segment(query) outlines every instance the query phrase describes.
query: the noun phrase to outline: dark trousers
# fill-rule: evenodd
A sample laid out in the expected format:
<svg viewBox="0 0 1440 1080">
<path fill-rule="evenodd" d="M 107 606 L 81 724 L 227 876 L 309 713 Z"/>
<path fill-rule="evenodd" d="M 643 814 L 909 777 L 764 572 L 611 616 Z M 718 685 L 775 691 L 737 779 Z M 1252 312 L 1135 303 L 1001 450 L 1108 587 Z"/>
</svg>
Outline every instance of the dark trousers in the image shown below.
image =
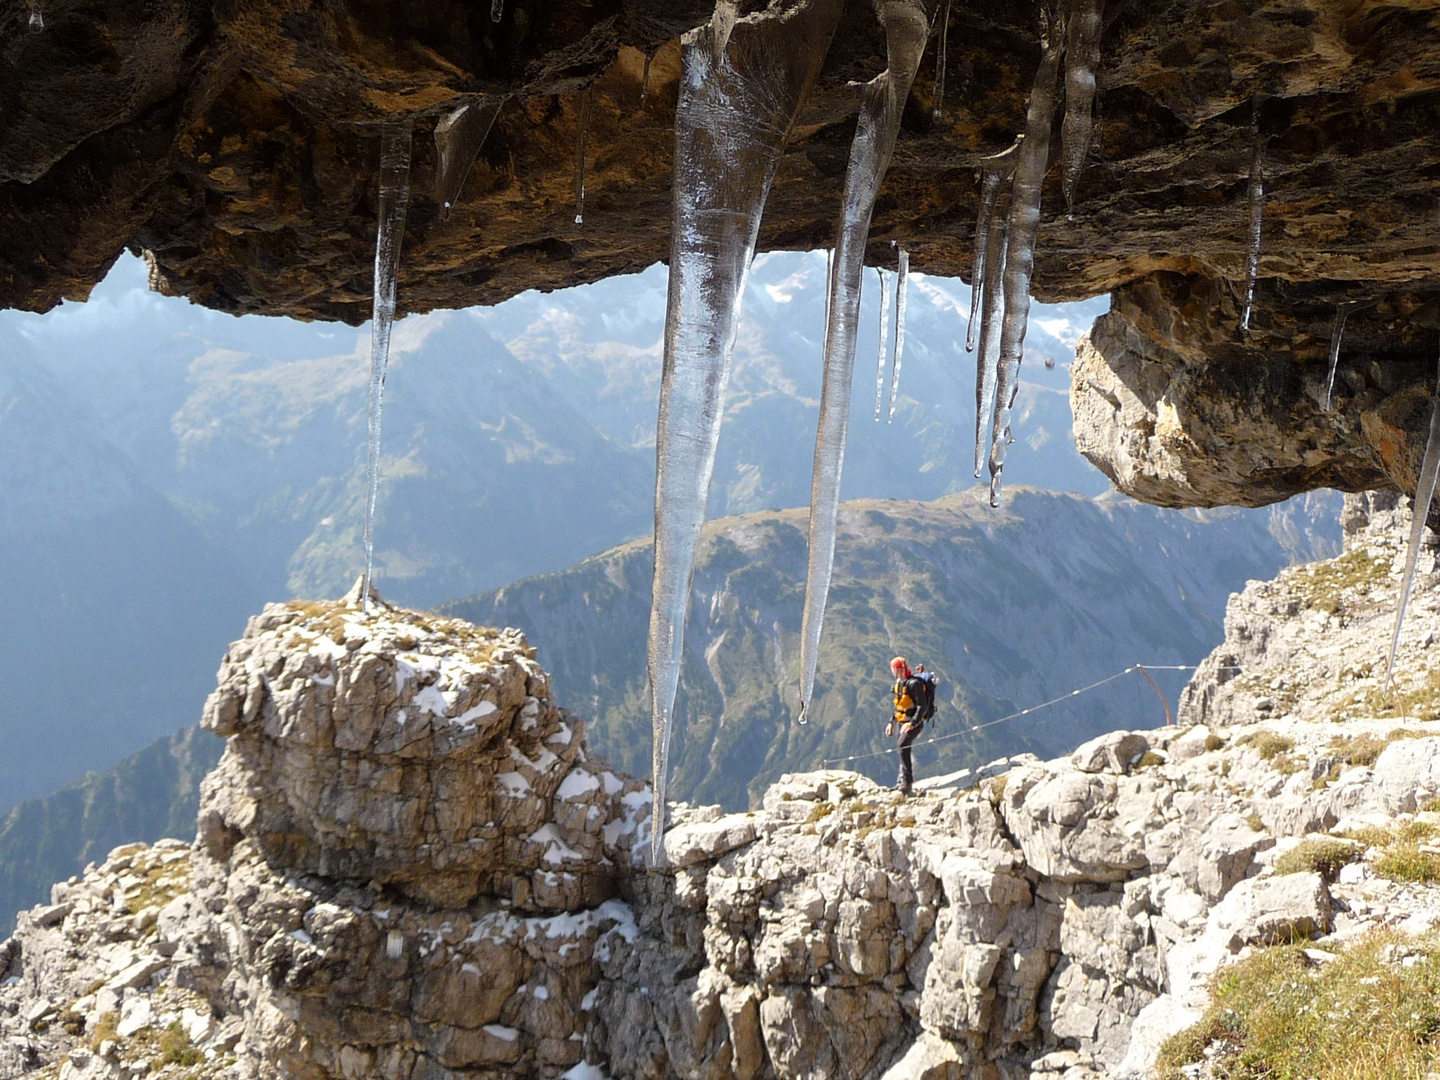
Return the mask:
<svg viewBox="0 0 1440 1080">
<path fill-rule="evenodd" d="M 901 725 L 899 739 L 899 765 L 898 786 L 907 793 L 911 788 L 913 781 L 913 762 L 911 745 L 923 729 L 923 722 L 913 721 Z"/>
</svg>

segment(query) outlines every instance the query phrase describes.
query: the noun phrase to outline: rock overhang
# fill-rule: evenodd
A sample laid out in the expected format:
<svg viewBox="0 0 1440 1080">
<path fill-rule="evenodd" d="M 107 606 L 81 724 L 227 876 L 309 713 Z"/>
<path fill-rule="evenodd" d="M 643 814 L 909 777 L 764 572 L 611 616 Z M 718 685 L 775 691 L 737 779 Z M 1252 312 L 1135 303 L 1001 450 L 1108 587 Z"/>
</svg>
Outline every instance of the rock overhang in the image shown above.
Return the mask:
<svg viewBox="0 0 1440 1080">
<path fill-rule="evenodd" d="M 497 302 L 527 289 L 551 289 L 642 269 L 667 256 L 679 32 L 707 19 L 712 5 L 635 0 L 595 3 L 506 0 L 495 23 L 489 5 L 438 2 L 404 8 L 358 0 L 315 8 L 290 0 L 245 0 L 214 6 L 177 0 L 164 6 L 49 2 L 44 33 L 23 32 L 24 5 L 9 5 L 0 98 L 8 114 L 0 149 L 0 304 L 38 310 L 84 295 L 124 248 L 146 252 L 155 288 L 218 309 L 360 323 L 369 316 L 379 125 L 401 117 L 415 123 L 415 155 L 399 292 L 400 312 Z M 1048 177 L 1037 253 L 1036 296 L 1055 301 L 1111 292 L 1127 330 L 1188 365 L 1285 365 L 1310 382 L 1325 362 L 1336 302 L 1366 300 L 1347 326 L 1347 357 L 1388 366 L 1433 357 L 1437 310 L 1435 225 L 1440 173 L 1440 28 L 1430 10 L 1376 3 L 1272 0 L 1229 6 L 1182 0 L 1160 8 L 1127 0 L 1106 5 L 1097 136 L 1072 216 L 1065 213 L 1058 167 Z M 969 276 L 978 193 L 974 164 L 1019 132 L 1038 49 L 1038 5 L 953 0 L 944 112 L 933 119 L 934 42 L 921 65 L 871 227 L 868 261 L 893 265 L 892 241 L 905 244 L 918 271 Z M 884 67 L 884 37 L 871 2 L 851 0 L 772 188 L 758 248 L 808 249 L 830 245 L 856 105 L 855 86 Z M 1179 505 L 1270 502 L 1320 481 L 1352 489 L 1405 482 L 1418 468 L 1418 447 L 1399 453 L 1392 438 L 1358 469 L 1344 462 L 1261 484 L 1243 470 L 1208 488 L 1178 481 L 1121 488 L 1142 498 Z M 433 126 L 447 110 L 479 93 L 508 98 L 448 221 L 434 198 Z M 1239 333 L 1253 117 L 1266 141 L 1266 219 L 1253 333 Z M 575 155 L 583 97 L 589 113 L 585 222 L 574 222 Z"/>
</svg>

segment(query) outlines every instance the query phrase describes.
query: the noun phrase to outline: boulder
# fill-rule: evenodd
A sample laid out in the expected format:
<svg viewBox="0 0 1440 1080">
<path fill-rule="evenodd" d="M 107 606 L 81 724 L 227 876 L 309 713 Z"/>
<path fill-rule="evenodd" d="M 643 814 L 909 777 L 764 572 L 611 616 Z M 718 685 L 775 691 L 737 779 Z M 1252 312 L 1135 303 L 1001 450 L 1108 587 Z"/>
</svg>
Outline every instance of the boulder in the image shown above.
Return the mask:
<svg viewBox="0 0 1440 1080">
<path fill-rule="evenodd" d="M 1330 893 L 1322 877 L 1317 873 L 1298 873 L 1240 882 L 1211 912 L 1207 931 L 1218 931 L 1218 937 L 1233 952 L 1247 945 L 1270 945 L 1318 936 L 1331 930 L 1333 908 Z"/>
</svg>

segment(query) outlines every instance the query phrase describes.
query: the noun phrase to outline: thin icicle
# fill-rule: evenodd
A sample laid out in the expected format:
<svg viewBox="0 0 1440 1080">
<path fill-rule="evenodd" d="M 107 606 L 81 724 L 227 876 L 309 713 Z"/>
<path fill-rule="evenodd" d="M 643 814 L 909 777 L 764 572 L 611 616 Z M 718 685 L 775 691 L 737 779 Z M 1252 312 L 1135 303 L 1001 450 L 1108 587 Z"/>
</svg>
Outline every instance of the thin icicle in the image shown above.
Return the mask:
<svg viewBox="0 0 1440 1080">
<path fill-rule="evenodd" d="M 975 351 L 977 337 L 977 323 L 986 276 L 986 261 L 990 247 L 989 238 L 999 218 L 998 208 L 1004 181 L 1012 175 L 1017 151 L 1024 137 L 1022 133 L 1011 147 L 1001 153 L 981 160 L 982 182 L 975 234 L 975 249 L 972 268 L 972 291 L 970 316 L 967 328 L 966 351 Z"/>
<path fill-rule="evenodd" d="M 1068 213 L 1073 215 L 1074 197 L 1088 152 L 1092 134 L 1094 101 L 1102 31 L 1101 0 L 1071 0 L 1072 5 L 1067 19 L 1065 72 L 1066 102 L 1062 133 L 1063 187 Z"/>
<path fill-rule="evenodd" d="M 441 220 L 448 219 L 465 181 L 503 103 L 503 97 L 486 95 L 460 106 L 437 123 L 434 134 L 439 162 L 436 178 L 436 196 L 441 208 Z"/>
<path fill-rule="evenodd" d="M 833 567 L 837 515 L 849 415 L 864 257 L 874 203 L 894 148 L 903 109 L 930 30 L 924 8 L 917 0 L 890 0 L 882 9 L 887 37 L 888 68 L 863 86 L 856 132 L 852 142 L 844 185 L 834 264 L 828 285 L 830 295 L 829 318 L 822 359 L 823 378 L 812 482 L 809 531 L 809 553 L 801 642 L 800 722 L 805 722 L 813 693 L 824 610 Z"/>
<path fill-rule="evenodd" d="M 586 163 L 589 127 L 592 107 L 591 89 L 587 86 L 581 93 L 577 109 L 575 195 L 576 207 L 575 224 L 583 225 L 586 191 Z"/>
<path fill-rule="evenodd" d="M 997 506 L 1007 448 L 1011 441 L 1010 414 L 1016 395 L 1030 308 L 1035 245 L 1040 221 L 1042 187 L 1048 164 L 1050 138 L 1056 106 L 1056 88 L 1061 50 L 1057 40 L 1059 28 L 1048 18 L 1042 26 L 1042 53 L 1027 109 L 1025 140 L 1019 147 L 1012 192 L 1004 278 L 1004 304 L 989 466 L 991 506 Z"/>
<path fill-rule="evenodd" d="M 1432 397 L 1427 440 L 1412 509 L 1412 523 L 1407 544 L 1406 561 L 1399 594 L 1395 627 L 1387 661 L 1385 690 L 1388 695 L 1402 627 L 1412 589 L 1419 552 L 1440 473 L 1440 373 L 1437 373 L 1436 393 Z"/>
<path fill-rule="evenodd" d="M 977 357 L 976 400 L 976 431 L 974 476 L 980 478 L 990 444 L 986 437 L 994 411 L 998 374 L 1000 331 L 1004 310 L 1003 282 L 1009 222 L 1001 216 L 990 234 L 983 294 L 984 298 L 979 350 Z"/>
<path fill-rule="evenodd" d="M 30 9 L 28 21 L 29 30 L 39 33 L 45 29 L 45 24 L 43 14 L 39 0 L 33 0 Z"/>
<path fill-rule="evenodd" d="M 1333 411 L 1333 391 L 1338 365 L 1344 328 L 1349 316 L 1356 307 L 1361 306 L 1359 300 L 1337 304 L 1336 313 L 1329 350 L 1327 378 L 1324 405 L 1325 412 Z"/>
<path fill-rule="evenodd" d="M 1245 296 L 1240 329 L 1244 332 L 1249 332 L 1261 252 L 1264 199 L 1264 171 L 1265 141 L 1258 130 L 1259 108 L 1257 98 L 1252 125 L 1252 134 L 1254 141 L 1248 189 L 1248 196 L 1250 216 L 1248 236 L 1249 244 L 1246 263 Z"/>
<path fill-rule="evenodd" d="M 879 328 L 877 352 L 877 374 L 874 419 L 878 423 L 881 417 L 883 400 L 886 354 L 886 347 L 888 336 L 888 317 L 889 299 L 883 270 L 877 266 L 876 270 L 880 295 L 879 308 Z"/>
<path fill-rule="evenodd" d="M 710 25 L 683 35 L 681 76 L 676 114 L 670 269 L 657 439 L 654 576 L 647 653 L 653 724 L 653 810 L 651 862 L 663 862 L 672 722 L 696 549 L 705 515 L 741 303 L 763 209 L 789 130 L 820 68 L 842 9 L 843 0 L 804 0 L 780 14 L 759 13 L 737 26 L 725 54 L 715 59 Z"/>
<path fill-rule="evenodd" d="M 501 23 L 504 11 L 504 0 L 492 0 L 491 9 L 491 18 L 493 23 Z"/>
<path fill-rule="evenodd" d="M 648 83 L 652 60 L 652 54 L 646 53 L 644 60 L 640 97 L 640 101 L 643 106 L 648 96 Z"/>
<path fill-rule="evenodd" d="M 947 60 L 948 25 L 950 16 L 951 0 L 944 0 L 939 17 L 939 34 L 937 39 L 935 78 L 932 107 L 932 120 L 937 121 L 942 119 Z"/>
<path fill-rule="evenodd" d="M 367 498 L 363 534 L 365 565 L 361 597 L 363 611 L 369 611 L 373 572 L 373 526 L 378 494 L 382 405 L 391 333 L 395 313 L 398 272 L 408 201 L 412 130 L 409 120 L 382 130 L 379 178 L 379 203 L 372 300 L 372 346 L 367 415 Z"/>
<path fill-rule="evenodd" d="M 886 423 L 893 423 L 897 403 L 898 387 L 905 339 L 908 287 L 909 255 L 907 250 L 901 246 L 898 255 L 899 265 L 896 288 L 894 350 L 892 367 L 888 418 Z"/>
<path fill-rule="evenodd" d="M 824 302 L 824 321 L 822 331 L 822 352 L 823 350 L 823 334 L 828 333 L 829 325 L 830 297 L 828 285 L 833 266 L 834 248 L 826 248 L 826 265 L 825 280 L 826 284 Z"/>
</svg>

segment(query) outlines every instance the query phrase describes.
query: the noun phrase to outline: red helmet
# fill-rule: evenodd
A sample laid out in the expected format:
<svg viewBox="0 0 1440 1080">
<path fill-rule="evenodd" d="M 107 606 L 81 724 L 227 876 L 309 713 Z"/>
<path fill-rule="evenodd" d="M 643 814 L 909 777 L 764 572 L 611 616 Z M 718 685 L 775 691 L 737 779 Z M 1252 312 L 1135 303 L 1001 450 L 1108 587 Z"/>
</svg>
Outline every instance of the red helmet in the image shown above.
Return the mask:
<svg viewBox="0 0 1440 1080">
<path fill-rule="evenodd" d="M 905 657 L 895 657 L 890 664 L 890 668 L 897 678 L 908 678 L 911 672 Z"/>
</svg>

